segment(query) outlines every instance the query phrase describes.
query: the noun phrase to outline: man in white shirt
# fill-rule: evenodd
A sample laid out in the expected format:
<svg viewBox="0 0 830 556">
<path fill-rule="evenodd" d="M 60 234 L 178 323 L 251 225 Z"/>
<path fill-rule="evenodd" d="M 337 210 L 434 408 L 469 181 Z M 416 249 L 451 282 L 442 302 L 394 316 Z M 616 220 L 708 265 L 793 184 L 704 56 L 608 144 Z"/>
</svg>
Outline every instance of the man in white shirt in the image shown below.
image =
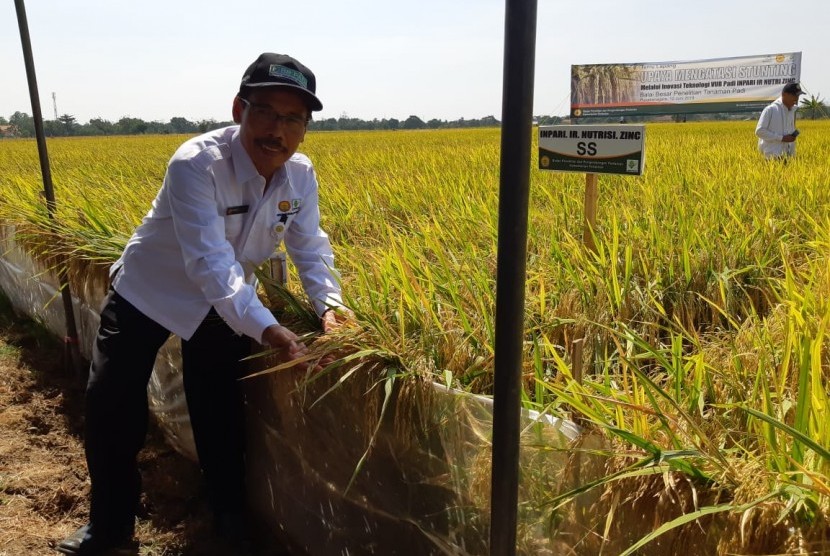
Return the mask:
<svg viewBox="0 0 830 556">
<path fill-rule="evenodd" d="M 296 334 L 282 326 L 258 298 L 253 272 L 283 241 L 327 333 L 351 313 L 343 305 L 328 236 L 321 230 L 316 176 L 309 158 L 296 152 L 305 134 L 312 112 L 321 110 L 314 74 L 297 60 L 285 55 L 265 53 L 247 68 L 231 110 L 237 126 L 212 131 L 185 142 L 172 157 L 162 186 L 148 213 L 111 270 L 111 288 L 104 304 L 87 387 L 85 445 L 91 485 L 90 523 L 58 545 L 59 552 L 84 556 L 105 553 L 113 548 L 134 547 L 134 520 L 142 483 L 135 459 L 144 442 L 148 417 L 146 389 L 157 352 L 172 333 L 181 337 L 184 386 L 198 455 L 219 534 L 231 541 L 244 537 L 245 484 L 244 479 L 244 412 L 238 381 L 242 358 L 250 354 L 251 338 L 280 351 L 285 360 L 299 359 L 309 351 Z"/>
<path fill-rule="evenodd" d="M 798 83 L 789 83 L 783 87 L 781 96 L 763 110 L 756 127 L 755 134 L 759 138 L 758 147 L 766 158 L 770 159 L 793 156 L 795 152 L 795 143 L 798 132 L 795 128 L 795 115 L 799 98 L 803 92 Z"/>
</svg>

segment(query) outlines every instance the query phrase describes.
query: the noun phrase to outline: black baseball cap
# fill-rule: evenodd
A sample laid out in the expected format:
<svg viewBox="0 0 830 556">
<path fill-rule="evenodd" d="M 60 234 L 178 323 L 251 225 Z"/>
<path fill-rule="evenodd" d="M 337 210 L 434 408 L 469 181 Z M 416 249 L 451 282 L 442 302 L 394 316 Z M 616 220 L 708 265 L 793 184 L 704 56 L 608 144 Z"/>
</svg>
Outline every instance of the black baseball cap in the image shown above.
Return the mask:
<svg viewBox="0 0 830 556">
<path fill-rule="evenodd" d="M 293 89 L 301 93 L 305 99 L 308 106 L 312 111 L 321 111 L 323 106 L 321 102 L 316 95 L 316 79 L 312 71 L 295 59 L 287 55 L 272 53 L 263 53 L 248 67 L 242 78 L 239 91 L 241 95 L 257 87 L 283 87 Z"/>
<path fill-rule="evenodd" d="M 786 93 L 798 96 L 805 93 L 803 92 L 798 83 L 789 83 L 782 88 L 782 93 Z"/>
</svg>

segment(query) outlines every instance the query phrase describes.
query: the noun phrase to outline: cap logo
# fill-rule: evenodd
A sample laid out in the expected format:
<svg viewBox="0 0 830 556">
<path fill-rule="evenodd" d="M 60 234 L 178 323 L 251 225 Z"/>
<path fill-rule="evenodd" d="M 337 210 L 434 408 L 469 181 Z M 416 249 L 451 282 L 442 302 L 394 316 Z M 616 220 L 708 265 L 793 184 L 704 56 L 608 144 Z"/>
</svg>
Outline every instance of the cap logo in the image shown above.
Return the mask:
<svg viewBox="0 0 830 556">
<path fill-rule="evenodd" d="M 301 72 L 278 64 L 271 64 L 269 68 L 268 76 L 286 79 L 295 83 L 304 88 L 308 88 L 308 80 Z"/>
</svg>

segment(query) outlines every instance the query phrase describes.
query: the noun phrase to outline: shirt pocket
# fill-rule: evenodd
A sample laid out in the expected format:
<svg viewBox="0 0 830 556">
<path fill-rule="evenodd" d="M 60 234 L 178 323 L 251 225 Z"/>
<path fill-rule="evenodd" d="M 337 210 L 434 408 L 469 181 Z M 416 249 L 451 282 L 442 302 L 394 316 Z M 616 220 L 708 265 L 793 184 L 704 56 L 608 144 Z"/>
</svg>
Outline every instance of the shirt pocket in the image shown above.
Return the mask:
<svg viewBox="0 0 830 556">
<path fill-rule="evenodd" d="M 297 208 L 289 212 L 278 212 L 273 220 L 270 229 L 271 236 L 278 246 L 283 239 L 286 231 L 291 224 L 291 223 L 298 212 Z"/>
<path fill-rule="evenodd" d="M 275 220 L 270 227 L 270 235 L 276 247 L 278 247 L 283 240 L 287 226 L 288 222 L 283 222 L 279 220 Z"/>
<path fill-rule="evenodd" d="M 232 243 L 236 243 L 242 232 L 245 221 L 244 214 L 235 214 L 231 215 L 226 215 L 223 217 L 225 232 L 225 238 Z"/>
</svg>

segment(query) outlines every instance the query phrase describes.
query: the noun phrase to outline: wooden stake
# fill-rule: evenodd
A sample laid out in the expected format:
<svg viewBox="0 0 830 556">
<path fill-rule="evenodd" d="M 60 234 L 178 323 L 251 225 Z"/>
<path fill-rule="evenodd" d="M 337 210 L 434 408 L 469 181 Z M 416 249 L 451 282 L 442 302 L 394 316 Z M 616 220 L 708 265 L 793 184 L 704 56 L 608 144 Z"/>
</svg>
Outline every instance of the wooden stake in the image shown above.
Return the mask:
<svg viewBox="0 0 830 556">
<path fill-rule="evenodd" d="M 584 342 L 585 338 L 580 338 L 572 341 L 571 361 L 572 367 L 571 371 L 573 379 L 581 385 L 583 381 L 583 366 L 582 362 Z"/>
<path fill-rule="evenodd" d="M 588 173 L 586 177 L 584 208 L 585 217 L 583 235 L 583 242 L 591 251 L 596 252 L 596 246 L 594 240 L 593 233 L 595 229 L 598 198 L 598 174 Z"/>
</svg>

